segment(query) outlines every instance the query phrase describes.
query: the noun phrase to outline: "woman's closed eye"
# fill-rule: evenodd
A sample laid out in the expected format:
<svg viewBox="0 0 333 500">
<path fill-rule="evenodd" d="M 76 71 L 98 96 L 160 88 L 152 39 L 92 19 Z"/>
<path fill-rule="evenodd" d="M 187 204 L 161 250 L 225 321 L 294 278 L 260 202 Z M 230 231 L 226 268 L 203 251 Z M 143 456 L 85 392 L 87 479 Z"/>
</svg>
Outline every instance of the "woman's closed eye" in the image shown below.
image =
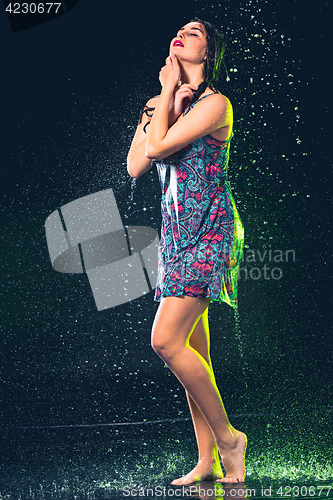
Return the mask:
<svg viewBox="0 0 333 500">
<path fill-rule="evenodd" d="M 189 34 L 190 36 L 194 36 L 198 37 L 199 36 L 198 34 L 194 32 L 190 32 Z M 176 36 L 178 37 L 182 34 L 184 33 L 181 31 L 179 32 L 178 32 Z"/>
</svg>

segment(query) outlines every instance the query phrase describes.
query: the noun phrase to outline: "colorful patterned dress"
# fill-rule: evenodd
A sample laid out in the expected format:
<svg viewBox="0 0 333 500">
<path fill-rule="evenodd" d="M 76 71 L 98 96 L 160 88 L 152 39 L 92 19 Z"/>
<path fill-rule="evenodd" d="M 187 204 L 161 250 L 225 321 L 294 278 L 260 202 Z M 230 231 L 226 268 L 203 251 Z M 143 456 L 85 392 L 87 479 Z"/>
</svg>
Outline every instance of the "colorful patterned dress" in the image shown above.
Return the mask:
<svg viewBox="0 0 333 500">
<path fill-rule="evenodd" d="M 222 142 L 207 134 L 179 151 L 160 161 L 156 161 L 162 192 L 161 208 L 162 214 L 161 236 L 158 255 L 158 274 L 155 295 L 155 300 L 160 301 L 162 297 L 186 295 L 196 297 L 210 297 L 214 300 L 226 302 L 237 309 L 237 291 L 238 269 L 242 252 L 244 232 L 231 192 L 230 184 L 227 179 L 227 171 L 231 138 Z M 189 112 L 196 103 L 192 103 L 185 112 Z"/>
</svg>

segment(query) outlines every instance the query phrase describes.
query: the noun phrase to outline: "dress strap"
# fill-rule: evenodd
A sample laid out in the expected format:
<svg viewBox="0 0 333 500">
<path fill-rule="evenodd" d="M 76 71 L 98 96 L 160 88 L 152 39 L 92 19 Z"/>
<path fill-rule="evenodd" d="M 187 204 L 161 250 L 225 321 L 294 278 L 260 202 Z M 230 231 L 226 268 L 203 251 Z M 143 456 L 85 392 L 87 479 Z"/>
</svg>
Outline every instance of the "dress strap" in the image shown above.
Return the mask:
<svg viewBox="0 0 333 500">
<path fill-rule="evenodd" d="M 212 92 L 200 98 L 193 103 L 190 103 L 183 113 L 183 115 L 186 115 L 193 107 L 196 103 L 207 97 L 211 95 L 216 94 L 216 92 Z"/>
<path fill-rule="evenodd" d="M 216 94 L 216 92 L 212 92 L 208 94 L 204 96 L 203 96 L 193 103 L 193 105 L 194 105 L 201 100 L 211 95 Z"/>
</svg>

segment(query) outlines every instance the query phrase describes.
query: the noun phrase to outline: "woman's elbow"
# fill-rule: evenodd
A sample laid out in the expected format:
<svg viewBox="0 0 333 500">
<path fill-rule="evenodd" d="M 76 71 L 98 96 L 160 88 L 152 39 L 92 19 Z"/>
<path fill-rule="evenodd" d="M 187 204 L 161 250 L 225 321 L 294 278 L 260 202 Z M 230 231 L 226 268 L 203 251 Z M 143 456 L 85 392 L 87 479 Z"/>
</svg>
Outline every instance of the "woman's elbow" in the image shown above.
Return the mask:
<svg viewBox="0 0 333 500">
<path fill-rule="evenodd" d="M 152 161 L 156 160 L 160 160 L 164 158 L 164 157 L 161 153 L 151 146 L 147 146 L 146 151 L 146 157 Z"/>
<path fill-rule="evenodd" d="M 147 159 L 146 160 L 148 161 L 143 164 L 141 164 L 136 161 L 131 161 L 127 158 L 127 169 L 128 173 L 132 178 L 136 179 L 138 178 L 148 171 L 149 171 L 152 166 L 152 161 Z"/>
<path fill-rule="evenodd" d="M 130 176 L 135 179 L 139 178 L 142 174 L 129 163 L 127 163 L 127 171 Z"/>
</svg>

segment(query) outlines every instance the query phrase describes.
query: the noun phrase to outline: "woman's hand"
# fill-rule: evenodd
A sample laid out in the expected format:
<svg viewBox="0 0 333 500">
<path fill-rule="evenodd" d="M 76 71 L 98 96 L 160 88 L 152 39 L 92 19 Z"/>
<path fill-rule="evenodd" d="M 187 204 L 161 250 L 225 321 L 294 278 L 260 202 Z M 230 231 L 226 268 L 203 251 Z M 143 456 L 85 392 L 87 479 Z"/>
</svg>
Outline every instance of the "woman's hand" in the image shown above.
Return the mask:
<svg viewBox="0 0 333 500">
<path fill-rule="evenodd" d="M 173 100 L 172 107 L 170 110 L 170 124 L 175 122 L 182 113 L 185 107 L 191 102 L 193 98 L 193 94 L 199 87 L 189 84 L 182 84 L 175 90 Z"/>
<path fill-rule="evenodd" d="M 169 119 L 169 127 L 178 119 L 178 117 L 182 114 L 183 110 L 190 102 L 193 98 L 193 92 L 197 90 L 198 87 L 190 84 L 181 84 L 180 77 L 180 70 L 177 58 L 173 53 L 166 60 L 166 65 L 161 69 L 160 76 L 160 81 L 162 86 L 170 84 L 171 87 L 175 82 L 173 97 L 170 104 Z M 176 74 L 177 76 L 177 82 L 176 79 Z"/>
<path fill-rule="evenodd" d="M 161 84 L 163 88 L 168 87 L 173 89 L 179 84 L 181 72 L 180 74 L 180 67 L 177 58 L 173 53 L 166 60 L 166 65 L 161 68 L 159 75 L 159 79 Z"/>
</svg>

